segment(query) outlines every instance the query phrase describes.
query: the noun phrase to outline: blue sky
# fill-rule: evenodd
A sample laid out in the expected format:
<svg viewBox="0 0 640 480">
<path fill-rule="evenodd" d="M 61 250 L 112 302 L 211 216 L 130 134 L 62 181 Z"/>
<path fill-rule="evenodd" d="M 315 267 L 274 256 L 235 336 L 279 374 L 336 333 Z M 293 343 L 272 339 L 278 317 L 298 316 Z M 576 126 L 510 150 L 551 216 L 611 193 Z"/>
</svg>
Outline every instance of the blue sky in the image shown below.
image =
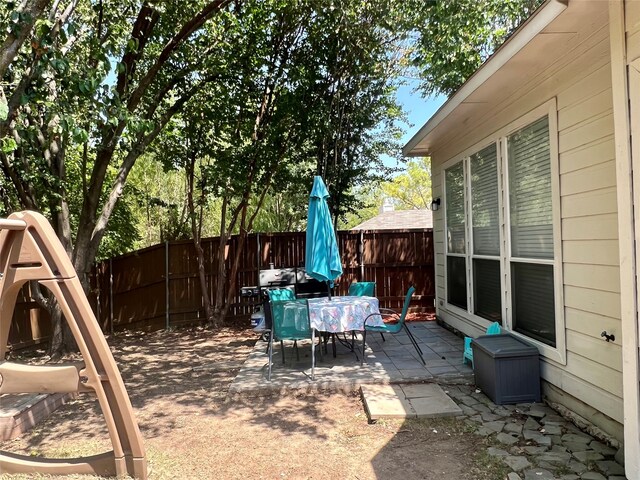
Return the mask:
<svg viewBox="0 0 640 480">
<path fill-rule="evenodd" d="M 407 114 L 409 122 L 409 125 L 405 127 L 405 132 L 400 143 L 404 146 L 411 138 L 438 109 L 446 100 L 446 96 L 439 95 L 434 97 L 424 98 L 417 92 L 413 92 L 416 83 L 412 84 L 400 86 L 397 92 L 397 98 Z M 384 163 L 390 166 L 395 166 L 395 160 L 390 159 Z"/>
</svg>

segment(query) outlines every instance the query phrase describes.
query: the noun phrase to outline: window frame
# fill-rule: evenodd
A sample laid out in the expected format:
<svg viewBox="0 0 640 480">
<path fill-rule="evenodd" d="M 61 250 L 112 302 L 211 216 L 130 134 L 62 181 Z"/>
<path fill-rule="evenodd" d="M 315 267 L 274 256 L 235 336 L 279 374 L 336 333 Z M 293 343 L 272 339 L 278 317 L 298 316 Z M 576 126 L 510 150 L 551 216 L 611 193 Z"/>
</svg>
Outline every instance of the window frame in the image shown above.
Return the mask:
<svg viewBox="0 0 640 480">
<path fill-rule="evenodd" d="M 495 260 L 495 256 L 475 255 L 473 249 L 471 177 L 470 156 L 495 143 L 497 150 L 497 180 L 499 212 L 499 226 L 502 318 L 503 328 L 515 336 L 523 339 L 537 346 L 542 355 L 566 366 L 566 334 L 564 314 L 564 294 L 562 249 L 558 134 L 557 111 L 557 101 L 554 97 L 476 143 L 453 158 L 442 164 L 441 169 L 444 204 L 443 213 L 445 242 L 444 255 L 444 301 L 447 310 L 468 320 L 480 327 L 486 328 L 491 322 L 473 313 L 475 307 L 473 295 L 473 258 L 484 258 Z M 553 237 L 554 260 L 512 257 L 511 253 L 508 154 L 507 137 L 546 115 L 548 116 L 549 126 L 549 150 L 550 154 Z M 511 262 L 519 262 L 553 265 L 556 348 L 513 330 L 512 301 L 512 286 Z M 465 237 L 465 254 L 449 254 L 446 237 L 447 228 L 446 211 L 447 190 L 445 178 L 446 170 L 462 162 L 464 175 Z M 448 276 L 446 259 L 448 255 L 465 256 L 467 291 L 467 310 L 448 303 Z"/>
<path fill-rule="evenodd" d="M 447 206 L 447 200 L 446 169 L 443 168 L 443 196 L 444 200 L 443 204 L 444 232 L 444 265 L 445 279 L 444 286 L 445 296 L 444 300 L 447 306 L 460 312 L 464 312 L 469 309 L 470 302 L 469 281 L 468 277 L 470 268 L 469 261 L 469 244 L 468 223 L 467 184 L 467 169 L 463 162 L 462 166 L 463 174 L 463 208 L 465 221 L 464 230 L 464 240 L 465 252 L 461 253 L 449 252 L 448 229 L 447 214 L 446 210 Z M 465 261 L 465 271 L 467 306 L 466 310 L 459 306 L 449 303 L 449 295 L 448 256 L 463 258 Z M 454 162 L 446 168 L 452 168 L 461 162 Z"/>
<path fill-rule="evenodd" d="M 503 327 L 506 325 L 504 295 L 504 285 L 502 244 L 504 246 L 504 236 L 503 227 L 504 223 L 503 212 L 502 187 L 501 182 L 502 170 L 501 172 L 502 158 L 498 142 L 493 141 L 469 154 L 465 159 L 468 171 L 468 181 L 465 192 L 468 193 L 468 233 L 469 237 L 468 260 L 468 290 L 470 287 L 470 298 L 468 311 L 476 317 L 481 318 L 491 323 L 491 321 L 474 313 L 475 309 L 474 260 L 490 260 L 499 262 L 501 291 L 501 323 Z M 482 151 L 492 145 L 496 148 L 496 186 L 498 189 L 498 232 L 500 251 L 497 256 L 479 254 L 475 254 L 475 248 L 473 234 L 473 211 L 472 178 L 471 158 L 474 154 Z"/>
</svg>

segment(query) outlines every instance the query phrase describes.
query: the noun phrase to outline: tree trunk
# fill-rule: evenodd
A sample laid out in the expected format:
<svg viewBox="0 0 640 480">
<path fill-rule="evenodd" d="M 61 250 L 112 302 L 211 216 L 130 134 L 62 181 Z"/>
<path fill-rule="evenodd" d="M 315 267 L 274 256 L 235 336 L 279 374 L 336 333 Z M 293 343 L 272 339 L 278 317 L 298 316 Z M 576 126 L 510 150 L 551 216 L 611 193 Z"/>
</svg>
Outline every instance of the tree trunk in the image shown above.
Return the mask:
<svg viewBox="0 0 640 480">
<path fill-rule="evenodd" d="M 223 203 L 221 212 L 220 233 L 218 246 L 217 265 L 217 281 L 213 314 L 213 320 L 211 326 L 215 328 L 221 326 L 226 315 L 226 311 L 224 311 L 224 290 L 226 283 L 226 260 L 225 256 L 227 244 L 229 240 L 230 235 L 227 229 L 226 220 L 226 215 L 228 207 L 228 199 L 225 195 L 223 198 Z"/>
<path fill-rule="evenodd" d="M 203 207 L 201 202 L 198 220 L 196 218 L 197 213 L 194 198 L 195 171 L 196 157 L 192 151 L 186 166 L 187 174 L 187 200 L 191 222 L 191 226 L 194 245 L 197 254 L 198 274 L 205 313 L 205 322 L 210 325 L 214 320 L 214 315 L 209 294 L 209 285 L 206 277 L 204 253 L 201 242 L 201 232 L 203 212 Z"/>
<path fill-rule="evenodd" d="M 65 321 L 57 301 L 55 301 L 49 310 L 52 323 L 52 333 L 48 352 L 52 360 L 57 360 L 67 353 L 76 352 L 78 349 L 77 344 L 67 321 Z"/>
</svg>

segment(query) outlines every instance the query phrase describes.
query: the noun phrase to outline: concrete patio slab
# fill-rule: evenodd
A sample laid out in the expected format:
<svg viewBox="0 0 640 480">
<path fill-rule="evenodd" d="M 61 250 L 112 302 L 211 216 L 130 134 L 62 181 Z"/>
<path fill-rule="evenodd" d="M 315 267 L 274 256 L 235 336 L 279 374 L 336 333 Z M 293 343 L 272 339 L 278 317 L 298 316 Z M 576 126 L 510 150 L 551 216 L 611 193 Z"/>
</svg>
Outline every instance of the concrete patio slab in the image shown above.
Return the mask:
<svg viewBox="0 0 640 480">
<path fill-rule="evenodd" d="M 366 411 L 370 421 L 386 418 L 426 418 L 445 417 L 463 415 L 462 411 L 457 405 L 442 389 L 438 384 L 429 384 L 399 385 L 364 385 L 360 388 Z"/>
<path fill-rule="evenodd" d="M 416 418 L 416 413 L 411 404 L 405 397 L 400 386 L 392 385 L 363 385 L 361 388 L 361 393 L 366 412 L 371 422 L 382 418 Z"/>
<path fill-rule="evenodd" d="M 365 351 L 365 362 L 361 365 L 362 349 L 362 335 L 357 335 L 354 351 L 337 341 L 336 358 L 333 358 L 331 344 L 324 356 L 320 356 L 320 347 L 316 345 L 316 357 L 315 380 L 311 379 L 311 340 L 298 342 L 298 360 L 291 342 L 285 342 L 285 360 L 283 364 L 280 343 L 274 345 L 271 382 L 267 380 L 268 362 L 267 343 L 258 341 L 229 388 L 229 395 L 267 395 L 292 391 L 315 391 L 319 390 L 354 391 L 364 384 L 397 384 L 421 382 L 473 383 L 473 373 L 471 368 L 462 364 L 463 339 L 433 322 L 411 322 L 409 326 L 423 352 L 426 365 L 422 364 L 416 351 L 412 345 L 404 345 L 397 340 L 407 334 L 385 335 L 386 342 L 377 334 L 367 335 L 367 347 Z M 429 345 L 435 345 L 452 351 L 436 353 Z"/>
</svg>

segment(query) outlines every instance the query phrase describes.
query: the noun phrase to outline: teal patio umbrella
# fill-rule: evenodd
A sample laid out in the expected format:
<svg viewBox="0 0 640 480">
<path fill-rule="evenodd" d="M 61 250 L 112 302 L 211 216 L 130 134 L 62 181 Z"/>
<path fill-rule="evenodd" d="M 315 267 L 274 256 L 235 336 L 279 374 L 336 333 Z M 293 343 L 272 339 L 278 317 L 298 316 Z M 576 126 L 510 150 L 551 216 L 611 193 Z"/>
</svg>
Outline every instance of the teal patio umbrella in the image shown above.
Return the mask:
<svg viewBox="0 0 640 480">
<path fill-rule="evenodd" d="M 333 226 L 327 202 L 329 194 L 324 182 L 320 176 L 315 176 L 312 190 L 310 195 L 306 235 L 305 270 L 310 277 L 327 283 L 329 287 L 336 278 L 342 274 L 342 269 L 335 232 Z"/>
</svg>

